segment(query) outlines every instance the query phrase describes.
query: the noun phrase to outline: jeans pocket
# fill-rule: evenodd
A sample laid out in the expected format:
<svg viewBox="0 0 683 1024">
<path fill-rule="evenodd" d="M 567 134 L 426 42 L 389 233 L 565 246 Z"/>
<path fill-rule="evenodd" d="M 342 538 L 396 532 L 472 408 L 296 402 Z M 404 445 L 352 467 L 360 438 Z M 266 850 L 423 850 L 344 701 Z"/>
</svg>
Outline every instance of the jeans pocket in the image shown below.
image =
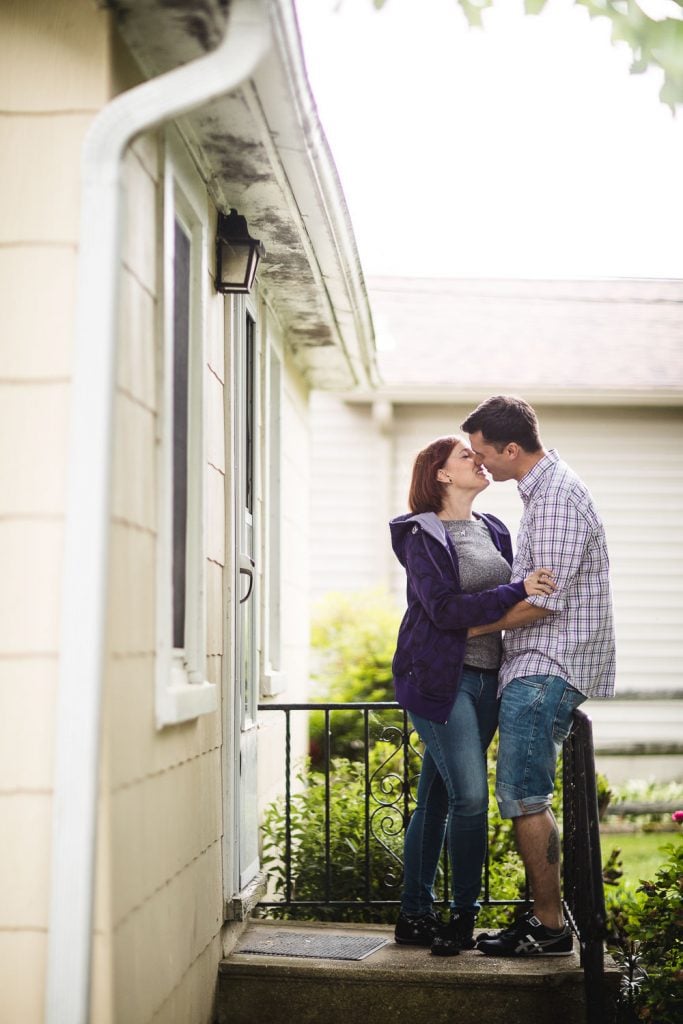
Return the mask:
<svg viewBox="0 0 683 1024">
<path fill-rule="evenodd" d="M 553 728 L 552 732 L 555 743 L 559 744 L 563 743 L 571 730 L 573 719 L 573 713 L 586 699 L 584 695 L 572 687 L 567 685 L 565 691 L 559 704 L 557 710 L 553 724 Z"/>
<path fill-rule="evenodd" d="M 540 677 L 534 679 L 528 678 L 516 679 L 505 688 L 503 692 L 502 702 L 506 705 L 506 718 L 513 721 L 521 719 L 534 712 L 544 696 L 544 686 L 542 681 Z"/>
</svg>

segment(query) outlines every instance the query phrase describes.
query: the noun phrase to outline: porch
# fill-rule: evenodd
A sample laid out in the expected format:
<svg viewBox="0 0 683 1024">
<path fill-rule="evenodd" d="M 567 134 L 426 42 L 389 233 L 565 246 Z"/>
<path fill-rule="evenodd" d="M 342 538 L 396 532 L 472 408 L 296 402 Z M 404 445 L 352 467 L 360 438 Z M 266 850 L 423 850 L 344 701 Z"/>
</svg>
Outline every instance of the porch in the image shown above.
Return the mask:
<svg viewBox="0 0 683 1024">
<path fill-rule="evenodd" d="M 601 1024 L 612 1019 L 620 975 L 613 961 L 604 954 L 605 917 L 591 720 L 579 711 L 563 750 L 564 908 L 575 934 L 574 951 L 567 957 L 513 960 L 486 957 L 475 949 L 445 960 L 431 956 L 429 949 L 395 945 L 392 924 L 358 923 L 384 912 L 390 922 L 398 908 L 402 864 L 387 874 L 390 891 L 378 894 L 377 879 L 372 873 L 373 858 L 381 848 L 386 852 L 387 833 L 374 830 L 373 822 L 400 821 L 401 830 L 408 824 L 417 752 L 407 717 L 394 702 L 364 704 L 262 705 L 260 710 L 284 715 L 285 792 L 280 884 L 262 901 L 260 911 L 320 919 L 316 921 L 252 919 L 229 955 L 219 964 L 218 1024 L 236 1024 L 254 1020 L 311 1022 L 361 1022 L 373 1013 L 397 1022 L 426 1018 L 434 1022 L 450 1020 L 456 1011 L 462 1024 L 486 1019 L 490 1024 L 553 1020 L 553 1024 Z M 364 780 L 363 842 L 353 836 L 360 878 L 355 891 L 334 875 L 348 876 L 336 861 L 331 838 L 335 813 L 332 721 L 337 713 L 359 715 L 362 723 L 363 749 L 359 754 L 359 771 Z M 322 781 L 317 778 L 323 817 L 307 823 L 309 828 L 319 827 L 318 847 L 322 858 L 312 889 L 310 871 L 305 892 L 299 890 L 296 863 L 301 834 L 301 808 L 293 814 L 291 739 L 292 715 L 313 710 L 323 713 Z M 375 768 L 371 757 L 370 716 L 390 715 L 389 723 L 374 736 L 378 742 L 390 742 L 393 751 Z M 484 907 L 524 904 L 525 899 L 502 899 L 492 886 L 487 858 L 481 902 Z M 329 949 L 355 939 L 369 939 L 373 948 L 355 957 Z M 448 902 L 448 868 L 445 861 L 437 895 L 446 907 Z"/>
<path fill-rule="evenodd" d="M 586 995 L 578 945 L 569 957 L 530 960 L 511 960 L 487 957 L 476 951 L 468 951 L 450 959 L 431 956 L 429 949 L 395 945 L 391 928 L 387 925 L 262 921 L 252 921 L 231 955 L 220 963 L 216 1020 L 221 1024 L 251 1024 L 255 1021 L 266 1021 L 270 1024 L 338 1024 L 357 1024 L 370 1020 L 385 1020 L 395 1024 L 426 1020 L 438 1024 L 459 1020 L 459 1024 L 514 1024 L 531 1021 L 558 1024 L 582 1024 L 587 1018 Z M 260 940 L 272 937 L 275 949 L 281 935 L 305 934 L 313 940 L 341 936 L 375 936 L 386 944 L 360 961 L 239 952 Z M 608 957 L 604 975 L 606 999 L 617 992 L 620 972 Z M 595 1021 L 606 1022 L 612 1018 L 601 1008 Z"/>
</svg>

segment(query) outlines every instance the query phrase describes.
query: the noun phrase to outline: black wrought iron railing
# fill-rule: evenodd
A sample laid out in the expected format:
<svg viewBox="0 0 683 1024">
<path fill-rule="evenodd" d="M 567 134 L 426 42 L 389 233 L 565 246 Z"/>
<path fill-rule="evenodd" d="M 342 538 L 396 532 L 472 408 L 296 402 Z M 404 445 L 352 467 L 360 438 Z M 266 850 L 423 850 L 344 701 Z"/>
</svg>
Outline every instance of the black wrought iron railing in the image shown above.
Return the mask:
<svg viewBox="0 0 683 1024">
<path fill-rule="evenodd" d="M 577 937 L 585 980 L 587 1024 L 601 1024 L 608 1019 L 604 981 L 604 945 L 606 934 L 606 920 L 599 825 L 599 814 L 591 720 L 578 709 L 574 714 L 574 725 L 563 747 L 563 882 L 565 910 Z"/>
<path fill-rule="evenodd" d="M 285 790 L 277 891 L 259 904 L 275 912 L 329 919 L 342 910 L 360 912 L 395 907 L 400 903 L 403 836 L 413 808 L 421 758 L 420 744 L 405 712 L 394 702 L 261 704 L 258 711 L 284 717 L 283 743 Z M 603 952 L 606 927 L 591 720 L 577 710 L 571 732 L 563 747 L 563 788 L 564 898 L 567 915 L 577 937 L 586 979 L 588 1024 L 603 1022 Z M 301 796 L 306 790 L 306 780 L 297 783 L 292 745 L 294 715 L 323 716 L 316 731 L 320 741 L 315 753 L 315 781 L 320 835 L 316 837 L 317 873 L 301 861 L 302 832 L 313 827 L 313 819 L 301 822 Z M 354 885 L 331 852 L 340 838 L 335 818 L 339 795 L 336 758 L 352 747 L 356 770 L 354 781 L 362 783 L 362 849 L 354 848 Z M 480 903 L 484 906 L 527 904 L 529 891 L 519 898 L 503 898 L 491 889 L 490 863 L 487 855 Z M 444 854 L 436 895 L 447 906 L 449 899 L 448 859 Z M 350 716 L 358 716 L 358 726 L 349 729 Z M 344 735 L 340 741 L 336 729 Z"/>
</svg>

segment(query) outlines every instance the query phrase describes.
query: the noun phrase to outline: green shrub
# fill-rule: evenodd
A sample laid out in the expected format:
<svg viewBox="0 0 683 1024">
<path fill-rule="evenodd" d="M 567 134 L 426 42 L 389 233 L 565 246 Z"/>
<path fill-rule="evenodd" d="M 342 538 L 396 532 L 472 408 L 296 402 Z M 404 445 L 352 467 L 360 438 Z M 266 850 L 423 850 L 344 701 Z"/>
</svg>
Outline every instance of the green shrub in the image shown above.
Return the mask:
<svg viewBox="0 0 683 1024">
<path fill-rule="evenodd" d="M 330 861 L 329 896 L 330 900 L 361 901 L 365 898 L 365 780 L 362 765 L 339 757 L 332 762 L 330 776 Z M 305 765 L 296 777 L 301 789 L 291 797 L 292 877 L 292 898 L 299 900 L 319 900 L 326 890 L 325 843 L 325 779 L 322 773 L 309 770 Z M 375 800 L 371 800 L 370 815 L 377 813 L 386 821 L 381 840 L 371 835 L 369 848 L 370 870 L 370 898 L 374 900 L 399 900 L 402 873 L 403 823 L 400 804 L 384 808 Z M 263 824 L 263 860 L 275 894 L 282 897 L 286 894 L 285 839 L 285 804 L 281 799 L 267 809 Z M 318 920 L 355 921 L 392 921 L 396 915 L 395 908 L 328 907 L 313 910 L 305 907 L 274 909 L 271 916 L 298 919 L 313 917 Z M 391 799 L 392 793 L 387 793 L 384 798 Z"/>
<path fill-rule="evenodd" d="M 650 778 L 646 779 L 632 779 L 614 787 L 611 797 L 613 803 L 629 803 L 683 805 L 683 784 L 675 781 L 662 782 Z M 644 815 L 629 814 L 624 816 L 625 820 L 636 824 L 645 831 L 657 825 L 671 826 L 670 814 L 665 812 L 654 812 Z"/>
<path fill-rule="evenodd" d="M 683 888 L 683 841 L 679 838 L 676 843 L 665 847 L 666 859 L 651 881 L 643 880 L 636 892 L 621 888 L 607 895 L 609 943 L 616 960 L 622 965 L 623 977 L 619 1011 L 621 1021 L 649 1021 L 653 1024 L 676 1024 L 683 1019 Z"/>
<path fill-rule="evenodd" d="M 310 644 L 314 653 L 314 699 L 330 702 L 370 702 L 394 700 L 393 680 L 391 667 L 401 615 L 400 611 L 385 590 L 375 589 L 356 593 L 329 593 L 315 608 Z M 363 716 L 357 712 L 336 711 L 332 713 L 332 734 L 330 756 L 358 760 L 362 759 L 364 746 Z M 312 712 L 309 722 L 311 759 L 314 767 L 322 767 L 325 747 L 323 712 Z M 380 715 L 370 714 L 370 735 L 376 741 L 387 727 L 402 727 L 403 717 L 400 711 Z"/>
</svg>

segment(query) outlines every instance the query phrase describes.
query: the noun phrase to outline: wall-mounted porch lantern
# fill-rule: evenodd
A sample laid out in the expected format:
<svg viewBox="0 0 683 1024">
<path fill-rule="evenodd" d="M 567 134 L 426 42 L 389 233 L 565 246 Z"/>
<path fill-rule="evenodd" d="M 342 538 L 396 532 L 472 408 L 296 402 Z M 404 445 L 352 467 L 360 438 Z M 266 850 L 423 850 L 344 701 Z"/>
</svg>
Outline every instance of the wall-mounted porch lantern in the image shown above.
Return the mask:
<svg viewBox="0 0 683 1024">
<path fill-rule="evenodd" d="M 235 209 L 231 209 L 229 215 L 219 214 L 218 219 L 216 242 L 216 275 L 215 286 L 218 291 L 224 293 L 248 293 L 252 287 L 259 259 L 265 255 L 265 249 L 261 242 L 251 237 L 249 233 L 246 218 L 238 214 Z"/>
</svg>

